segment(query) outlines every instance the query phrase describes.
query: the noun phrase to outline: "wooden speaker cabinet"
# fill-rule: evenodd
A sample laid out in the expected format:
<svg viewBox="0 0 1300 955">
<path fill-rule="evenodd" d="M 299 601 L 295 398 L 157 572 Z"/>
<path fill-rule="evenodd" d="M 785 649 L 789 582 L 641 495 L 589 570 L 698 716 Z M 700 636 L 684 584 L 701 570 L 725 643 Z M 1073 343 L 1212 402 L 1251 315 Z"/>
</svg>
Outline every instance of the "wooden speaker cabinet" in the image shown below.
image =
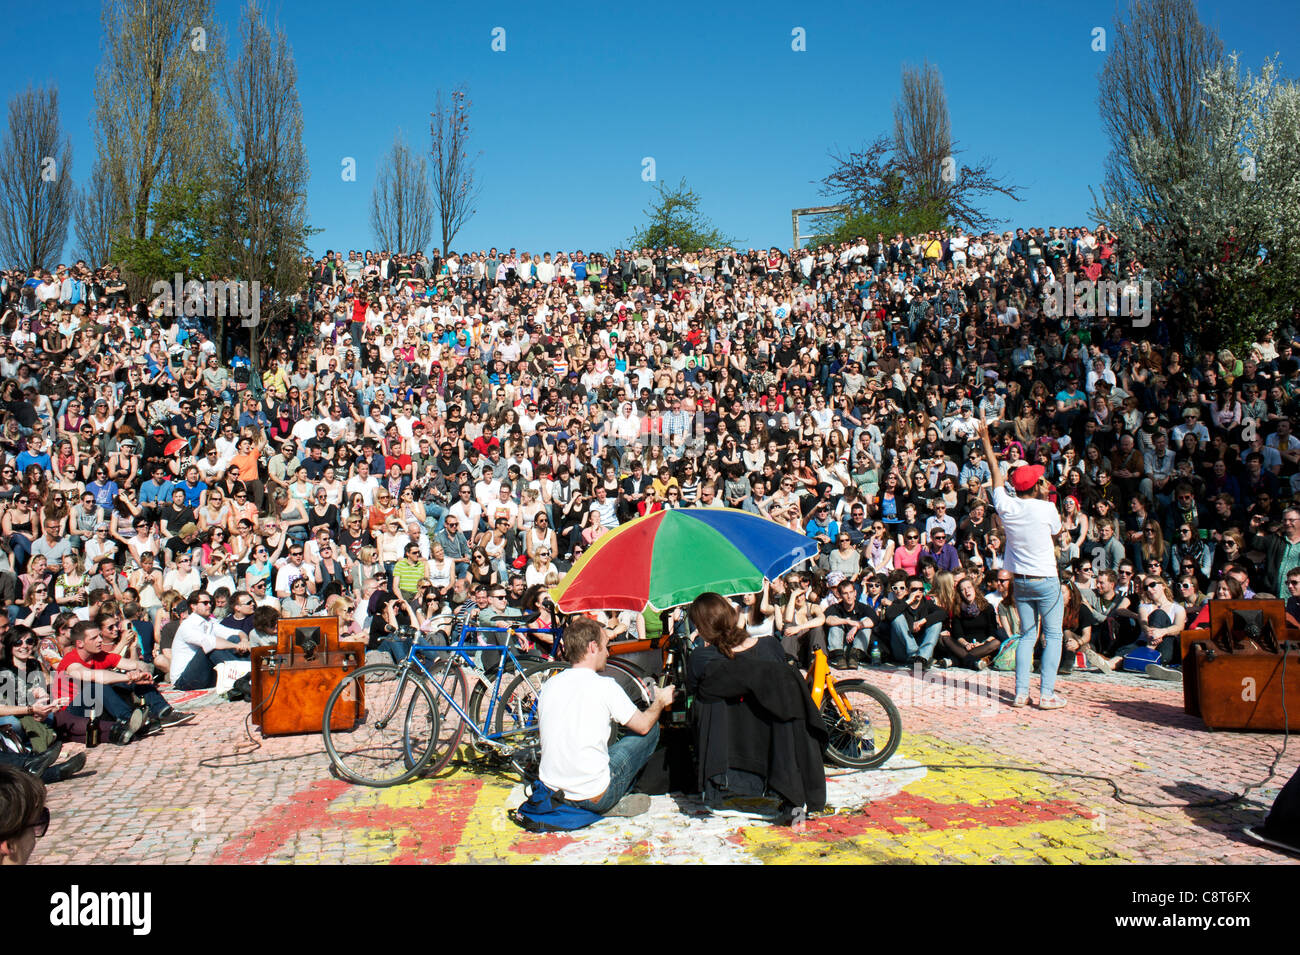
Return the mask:
<svg viewBox="0 0 1300 955">
<path fill-rule="evenodd" d="M 251 681 L 252 720 L 266 736 L 321 732 L 325 706 L 330 695 L 345 675 L 364 665 L 365 642 L 339 642 L 338 619 L 332 616 L 311 618 L 286 618 L 279 621 L 276 646 L 254 648 L 250 654 L 252 664 Z M 331 730 L 352 730 L 364 712 L 364 700 L 354 699 L 334 708 Z"/>
<path fill-rule="evenodd" d="M 1283 600 L 1216 600 L 1211 602 L 1209 628 L 1184 631 L 1181 636 L 1185 712 L 1202 717 L 1209 729 L 1240 729 L 1256 731 L 1285 730 L 1289 714 L 1292 726 L 1300 726 L 1300 649 L 1286 649 L 1286 642 L 1300 643 L 1300 631 L 1288 630 L 1285 624 L 1285 605 Z M 1288 713 L 1283 712 L 1284 698 Z"/>
</svg>

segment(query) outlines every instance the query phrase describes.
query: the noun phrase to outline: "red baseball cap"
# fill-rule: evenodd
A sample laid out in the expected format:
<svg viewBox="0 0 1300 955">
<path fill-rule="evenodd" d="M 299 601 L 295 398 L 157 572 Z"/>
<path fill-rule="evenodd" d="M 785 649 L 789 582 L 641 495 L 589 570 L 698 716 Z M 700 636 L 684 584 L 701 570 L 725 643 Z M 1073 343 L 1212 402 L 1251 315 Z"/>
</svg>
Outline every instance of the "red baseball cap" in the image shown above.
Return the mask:
<svg viewBox="0 0 1300 955">
<path fill-rule="evenodd" d="M 1044 475 L 1044 468 L 1040 465 L 1025 465 L 1013 470 L 1010 479 L 1012 485 L 1018 493 L 1030 492 Z"/>
</svg>

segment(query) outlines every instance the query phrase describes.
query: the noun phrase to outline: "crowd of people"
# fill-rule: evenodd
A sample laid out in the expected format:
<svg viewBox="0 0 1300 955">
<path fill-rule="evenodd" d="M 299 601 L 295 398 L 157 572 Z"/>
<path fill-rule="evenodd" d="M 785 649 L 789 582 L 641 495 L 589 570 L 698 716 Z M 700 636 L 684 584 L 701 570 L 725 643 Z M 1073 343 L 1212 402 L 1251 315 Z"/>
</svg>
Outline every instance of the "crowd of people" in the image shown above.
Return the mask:
<svg viewBox="0 0 1300 955">
<path fill-rule="evenodd" d="M 1153 279 L 1104 229 L 1049 227 L 970 235 L 956 229 L 793 250 L 654 249 L 534 254 L 513 249 L 449 255 L 331 252 L 309 263 L 290 318 L 251 328 L 131 294 L 119 268 L 81 263 L 0 275 L 0 599 L 4 599 L 0 732 L 50 751 L 61 737 L 127 744 L 189 721 L 158 690 L 208 688 L 274 635 L 278 617 L 331 613 L 375 650 L 403 627 L 447 633 L 459 622 L 550 612 L 544 594 L 599 536 L 636 516 L 674 507 L 739 507 L 818 539 L 819 558 L 742 600 L 747 632 L 775 636 L 801 661 L 824 646 L 833 665 L 1006 666 L 1008 643 L 1022 637 L 1002 526 L 992 503 L 993 466 L 1012 487 L 1017 469 L 1040 466 L 1061 525 L 1054 550 L 1064 605 L 1062 668 L 1117 669 L 1140 648 L 1154 652 L 1151 675 L 1177 678 L 1177 634 L 1203 616 L 1208 599 L 1300 594 L 1300 439 L 1292 432 L 1300 370 L 1297 315 L 1277 315 L 1277 327 L 1241 352 L 1201 350 L 1155 306 L 1153 321 L 1135 320 L 1123 296 Z M 1120 291 L 1053 309 L 1054 286 L 1069 275 Z M 656 621 L 627 613 L 604 620 L 621 638 L 644 634 Z M 45 757 L 34 762 L 48 781 L 71 773 Z M 995 444 L 992 468 L 979 443 L 981 421 Z"/>
</svg>

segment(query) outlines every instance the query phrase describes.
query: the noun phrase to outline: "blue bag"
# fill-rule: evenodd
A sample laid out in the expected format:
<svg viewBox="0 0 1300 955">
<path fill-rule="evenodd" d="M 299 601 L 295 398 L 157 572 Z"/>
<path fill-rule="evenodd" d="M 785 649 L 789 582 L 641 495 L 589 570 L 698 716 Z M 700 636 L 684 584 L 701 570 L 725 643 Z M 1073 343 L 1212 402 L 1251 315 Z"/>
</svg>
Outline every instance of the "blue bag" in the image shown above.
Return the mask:
<svg viewBox="0 0 1300 955">
<path fill-rule="evenodd" d="M 538 833 L 576 830 L 590 825 L 603 818 L 599 813 L 573 804 L 564 799 L 562 793 L 550 789 L 540 779 L 533 782 L 529 788 L 527 800 L 516 809 L 507 812 L 513 822 L 528 831 Z"/>
<path fill-rule="evenodd" d="M 1125 656 L 1122 665 L 1123 671 L 1137 673 L 1145 673 L 1147 666 L 1153 663 L 1162 663 L 1160 651 L 1155 648 L 1142 646 L 1136 648 Z"/>
</svg>

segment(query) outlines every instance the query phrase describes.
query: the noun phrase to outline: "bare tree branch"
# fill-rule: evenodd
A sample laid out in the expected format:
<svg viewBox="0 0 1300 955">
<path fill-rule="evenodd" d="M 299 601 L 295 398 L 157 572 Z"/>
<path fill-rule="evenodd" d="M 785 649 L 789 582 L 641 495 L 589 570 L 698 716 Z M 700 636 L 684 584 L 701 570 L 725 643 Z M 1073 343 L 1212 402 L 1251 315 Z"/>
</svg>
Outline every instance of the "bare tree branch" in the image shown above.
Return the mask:
<svg viewBox="0 0 1300 955">
<path fill-rule="evenodd" d="M 960 225 L 973 230 L 987 229 L 996 223 L 981 207 L 983 200 L 994 193 L 1019 201 L 1021 190 L 994 175 L 988 159 L 972 165 L 958 165 L 957 158 L 962 152 L 953 139 L 942 78 L 935 66 L 925 63 L 920 69 L 908 66 L 903 68 L 901 97 L 895 105 L 893 137 L 881 135 L 862 148 L 845 153 L 831 151 L 833 169 L 821 182 L 821 194 L 854 208 L 844 222 L 862 217 L 874 223 L 909 223 L 912 227 L 933 228 L 944 225 Z"/>
<path fill-rule="evenodd" d="M 252 361 L 257 368 L 257 344 L 270 324 L 286 320 L 294 311 L 294 297 L 307 278 L 303 259 L 310 230 L 306 218 L 306 194 L 309 171 L 302 140 L 302 113 L 296 85 L 296 67 L 283 30 L 277 26 L 272 33 L 254 1 L 245 7 L 240 27 L 241 54 L 225 78 L 233 129 L 233 150 L 229 151 L 224 177 L 226 217 L 231 226 L 223 256 L 237 278 L 260 285 L 262 320 L 252 328 Z"/>
<path fill-rule="evenodd" d="M 949 113 L 942 79 L 937 68 L 926 61 L 919 69 L 905 64 L 902 69 L 900 100 L 895 103 L 893 148 L 898 167 L 903 171 L 911 191 L 920 204 L 927 205 L 948 196 L 950 189 L 945 163 L 951 161 L 954 147 Z"/>
<path fill-rule="evenodd" d="M 112 260 L 113 232 L 121 217 L 121 204 L 113 189 L 102 161 L 97 161 L 92 171 L 91 179 L 85 188 L 78 190 L 73 216 L 80 257 L 95 266 L 107 264 Z"/>
<path fill-rule="evenodd" d="M 422 252 L 432 239 L 434 224 L 434 203 L 430 188 L 428 170 L 424 157 L 415 153 L 407 146 L 399 129 L 389 154 L 379 168 L 372 197 L 371 226 L 379 247 L 398 253 Z"/>
<path fill-rule="evenodd" d="M 1103 192 L 1115 197 L 1122 190 L 1142 187 L 1133 167 L 1134 144 L 1152 136 L 1170 140 L 1179 151 L 1193 145 L 1204 126 L 1206 114 L 1200 91 L 1201 77 L 1221 60 L 1224 48 L 1216 33 L 1201 23 L 1194 4 L 1185 0 L 1130 0 L 1126 20 L 1117 18 L 1112 28 L 1109 47 L 1099 79 L 1099 106 L 1103 128 L 1112 147 L 1105 164 Z M 1140 198 L 1145 202 L 1155 201 L 1156 195 L 1148 193 Z M 1195 164 L 1178 162 L 1183 173 Z"/>
<path fill-rule="evenodd" d="M 63 251 L 73 204 L 74 191 L 70 173 L 72 154 L 70 141 L 60 130 L 57 89 L 30 88 L 9 101 L 7 134 L 0 146 L 0 260 L 26 268 L 50 268 Z"/>
<path fill-rule="evenodd" d="M 471 105 L 464 86 L 455 88 L 446 101 L 441 88 L 437 94 L 435 109 L 431 115 L 433 198 L 441 229 L 442 253 L 446 255 L 455 236 L 476 211 L 475 205 L 481 191 L 481 185 L 475 182 L 475 164 L 478 157 L 470 155 L 468 144 L 470 134 L 469 109 Z"/>
</svg>

